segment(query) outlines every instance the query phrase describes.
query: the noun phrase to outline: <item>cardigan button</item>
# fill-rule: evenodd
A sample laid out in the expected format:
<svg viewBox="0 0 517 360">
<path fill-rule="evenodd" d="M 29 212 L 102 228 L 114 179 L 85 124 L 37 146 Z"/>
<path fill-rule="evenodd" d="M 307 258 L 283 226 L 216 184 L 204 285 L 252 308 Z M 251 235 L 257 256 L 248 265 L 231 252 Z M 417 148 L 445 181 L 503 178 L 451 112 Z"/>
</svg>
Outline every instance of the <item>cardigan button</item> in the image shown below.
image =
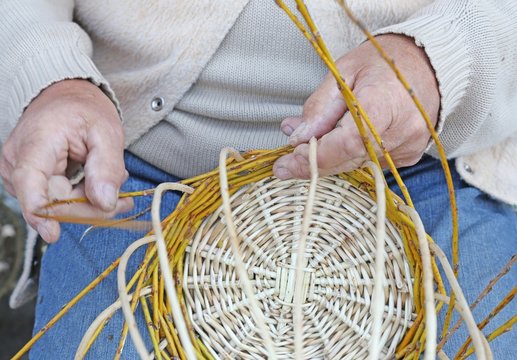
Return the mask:
<svg viewBox="0 0 517 360">
<path fill-rule="evenodd" d="M 151 104 L 151 109 L 154 111 L 159 111 L 163 109 L 164 103 L 164 99 L 161 97 L 156 97 L 152 99 Z"/>
<path fill-rule="evenodd" d="M 467 173 L 471 174 L 475 173 L 474 172 L 471 166 L 467 164 L 464 164 L 464 169 Z"/>
</svg>

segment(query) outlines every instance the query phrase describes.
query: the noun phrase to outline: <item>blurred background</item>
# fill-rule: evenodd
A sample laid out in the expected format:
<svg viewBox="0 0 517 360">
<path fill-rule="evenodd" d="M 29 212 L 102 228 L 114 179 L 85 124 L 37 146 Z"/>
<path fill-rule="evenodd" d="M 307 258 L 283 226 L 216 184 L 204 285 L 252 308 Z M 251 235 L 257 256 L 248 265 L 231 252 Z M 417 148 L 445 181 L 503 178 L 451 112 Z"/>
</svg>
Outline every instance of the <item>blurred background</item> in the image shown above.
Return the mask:
<svg viewBox="0 0 517 360">
<path fill-rule="evenodd" d="M 35 304 L 34 293 L 18 303 L 19 307 L 12 310 L 9 305 L 9 298 L 21 274 L 24 260 L 25 241 L 27 232 L 25 223 L 20 213 L 17 202 L 6 192 L 0 181 L 0 359 L 7 359 L 11 357 L 30 339 L 34 320 L 34 310 Z"/>
</svg>

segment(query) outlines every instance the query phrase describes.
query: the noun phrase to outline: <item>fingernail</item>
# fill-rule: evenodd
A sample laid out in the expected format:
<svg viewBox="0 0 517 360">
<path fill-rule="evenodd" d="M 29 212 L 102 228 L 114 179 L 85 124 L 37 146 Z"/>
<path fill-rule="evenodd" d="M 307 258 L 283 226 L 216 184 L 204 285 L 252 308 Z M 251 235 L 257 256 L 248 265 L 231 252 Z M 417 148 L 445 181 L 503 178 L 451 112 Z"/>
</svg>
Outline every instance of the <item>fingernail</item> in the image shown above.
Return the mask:
<svg viewBox="0 0 517 360">
<path fill-rule="evenodd" d="M 42 223 L 40 223 L 39 225 L 38 223 L 36 230 L 39 234 L 46 242 L 50 242 L 50 234 L 46 226 Z"/>
<path fill-rule="evenodd" d="M 281 125 L 281 130 L 285 135 L 290 136 L 293 132 L 294 130 L 292 126 L 288 125 L 283 125 L 282 127 Z"/>
<path fill-rule="evenodd" d="M 134 200 L 131 198 L 127 198 L 125 199 L 121 199 L 123 200 L 119 206 L 120 206 L 120 212 L 122 213 L 127 212 L 133 209 L 134 207 Z"/>
<path fill-rule="evenodd" d="M 115 188 L 112 184 L 103 184 L 99 186 L 98 191 L 99 198 L 98 199 L 102 207 L 106 210 L 113 210 L 115 207 L 117 202 L 118 196 L 117 190 Z"/>
<path fill-rule="evenodd" d="M 306 123 L 302 123 L 294 130 L 290 136 L 289 141 L 290 144 L 292 145 L 296 145 L 299 141 L 299 139 L 304 137 L 305 134 L 307 129 L 307 125 Z"/>
<path fill-rule="evenodd" d="M 283 167 L 279 167 L 275 169 L 275 174 L 277 177 L 278 178 L 282 180 L 287 179 L 289 179 L 293 177 L 291 172 L 287 168 Z"/>
</svg>

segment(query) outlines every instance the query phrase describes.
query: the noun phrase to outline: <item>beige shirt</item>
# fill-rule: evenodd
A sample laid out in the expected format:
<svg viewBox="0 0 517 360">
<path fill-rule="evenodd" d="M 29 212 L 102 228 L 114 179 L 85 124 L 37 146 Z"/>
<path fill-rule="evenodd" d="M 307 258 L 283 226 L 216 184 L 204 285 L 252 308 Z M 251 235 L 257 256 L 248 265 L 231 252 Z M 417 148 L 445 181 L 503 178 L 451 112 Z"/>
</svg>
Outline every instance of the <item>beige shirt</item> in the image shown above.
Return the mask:
<svg viewBox="0 0 517 360">
<path fill-rule="evenodd" d="M 0 129 L 4 140 L 26 106 L 42 89 L 52 83 L 67 78 L 86 78 L 100 85 L 118 103 L 126 133 L 127 145 L 133 144 L 172 111 L 199 76 L 241 14 L 248 0 L 221 1 L 199 0 L 154 1 L 118 0 L 107 2 L 99 0 L 5 0 L 0 3 L 0 42 L 2 46 L 0 76 Z M 516 147 L 517 82 L 516 31 L 517 2 L 510 0 L 460 0 L 452 2 L 445 0 L 392 0 L 388 1 L 357 0 L 348 2 L 370 29 L 385 32 L 403 33 L 415 38 L 425 49 L 435 70 L 442 96 L 440 125 L 441 137 L 449 156 L 458 158 L 459 171 L 466 180 L 498 198 L 511 203 L 517 203 L 517 164 L 514 158 Z M 309 7 L 333 54 L 339 56 L 363 39 L 360 33 L 346 18 L 333 1 L 308 1 Z M 233 139 L 228 137 L 228 145 L 232 145 Z"/>
</svg>

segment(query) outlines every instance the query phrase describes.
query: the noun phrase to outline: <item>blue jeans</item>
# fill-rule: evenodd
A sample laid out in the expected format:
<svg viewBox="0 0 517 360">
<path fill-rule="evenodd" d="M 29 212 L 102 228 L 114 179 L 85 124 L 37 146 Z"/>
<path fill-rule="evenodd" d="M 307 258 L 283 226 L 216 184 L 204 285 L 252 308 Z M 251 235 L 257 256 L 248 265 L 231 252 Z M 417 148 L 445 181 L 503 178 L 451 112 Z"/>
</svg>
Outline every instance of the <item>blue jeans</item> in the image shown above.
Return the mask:
<svg viewBox="0 0 517 360">
<path fill-rule="evenodd" d="M 42 262 L 35 328 L 35 332 L 45 325 L 53 315 L 110 264 L 121 255 L 130 243 L 141 237 L 143 233 L 110 229 L 95 229 L 80 242 L 78 241 L 87 227 L 75 225 L 64 225 L 61 239 L 55 244 L 48 247 Z M 517 214 L 508 206 L 491 199 L 485 194 L 463 182 L 451 163 L 458 202 L 460 227 L 460 283 L 470 304 L 513 254 L 517 254 Z M 118 298 L 115 274 L 111 274 L 82 300 L 50 330 L 33 348 L 30 354 L 32 359 L 71 359 L 85 331 L 98 314 Z M 449 257 L 451 225 L 448 195 L 439 161 L 425 156 L 417 165 L 402 170 L 402 175 L 427 230 Z M 122 191 L 133 191 L 154 187 L 161 182 L 178 180 L 128 153 L 125 158 L 130 177 L 123 187 Z M 110 321 L 90 351 L 88 359 L 112 359 L 118 343 L 123 318 L 119 311 Z M 474 311 L 475 319 L 480 322 L 488 313 L 517 282 L 517 266 L 498 283 L 489 295 Z M 498 338 L 492 344 L 495 360 L 515 359 L 517 332 L 513 331 Z M 515 299 L 506 309 L 486 330 L 491 331 L 500 318 L 506 320 L 512 315 L 517 313 L 517 302 Z M 169 192 L 161 213 L 168 214 L 173 209 L 180 196 Z M 465 338 L 465 331 L 451 341 L 446 349 L 449 355 L 453 356 Z M 133 274 L 143 255 L 142 249 L 134 254 L 128 266 L 127 274 Z M 138 358 L 130 339 L 127 339 L 122 358 L 129 359 Z M 150 205 L 151 197 L 135 199 L 135 213 Z M 390 187 L 395 188 L 393 179 L 389 178 Z"/>
</svg>

